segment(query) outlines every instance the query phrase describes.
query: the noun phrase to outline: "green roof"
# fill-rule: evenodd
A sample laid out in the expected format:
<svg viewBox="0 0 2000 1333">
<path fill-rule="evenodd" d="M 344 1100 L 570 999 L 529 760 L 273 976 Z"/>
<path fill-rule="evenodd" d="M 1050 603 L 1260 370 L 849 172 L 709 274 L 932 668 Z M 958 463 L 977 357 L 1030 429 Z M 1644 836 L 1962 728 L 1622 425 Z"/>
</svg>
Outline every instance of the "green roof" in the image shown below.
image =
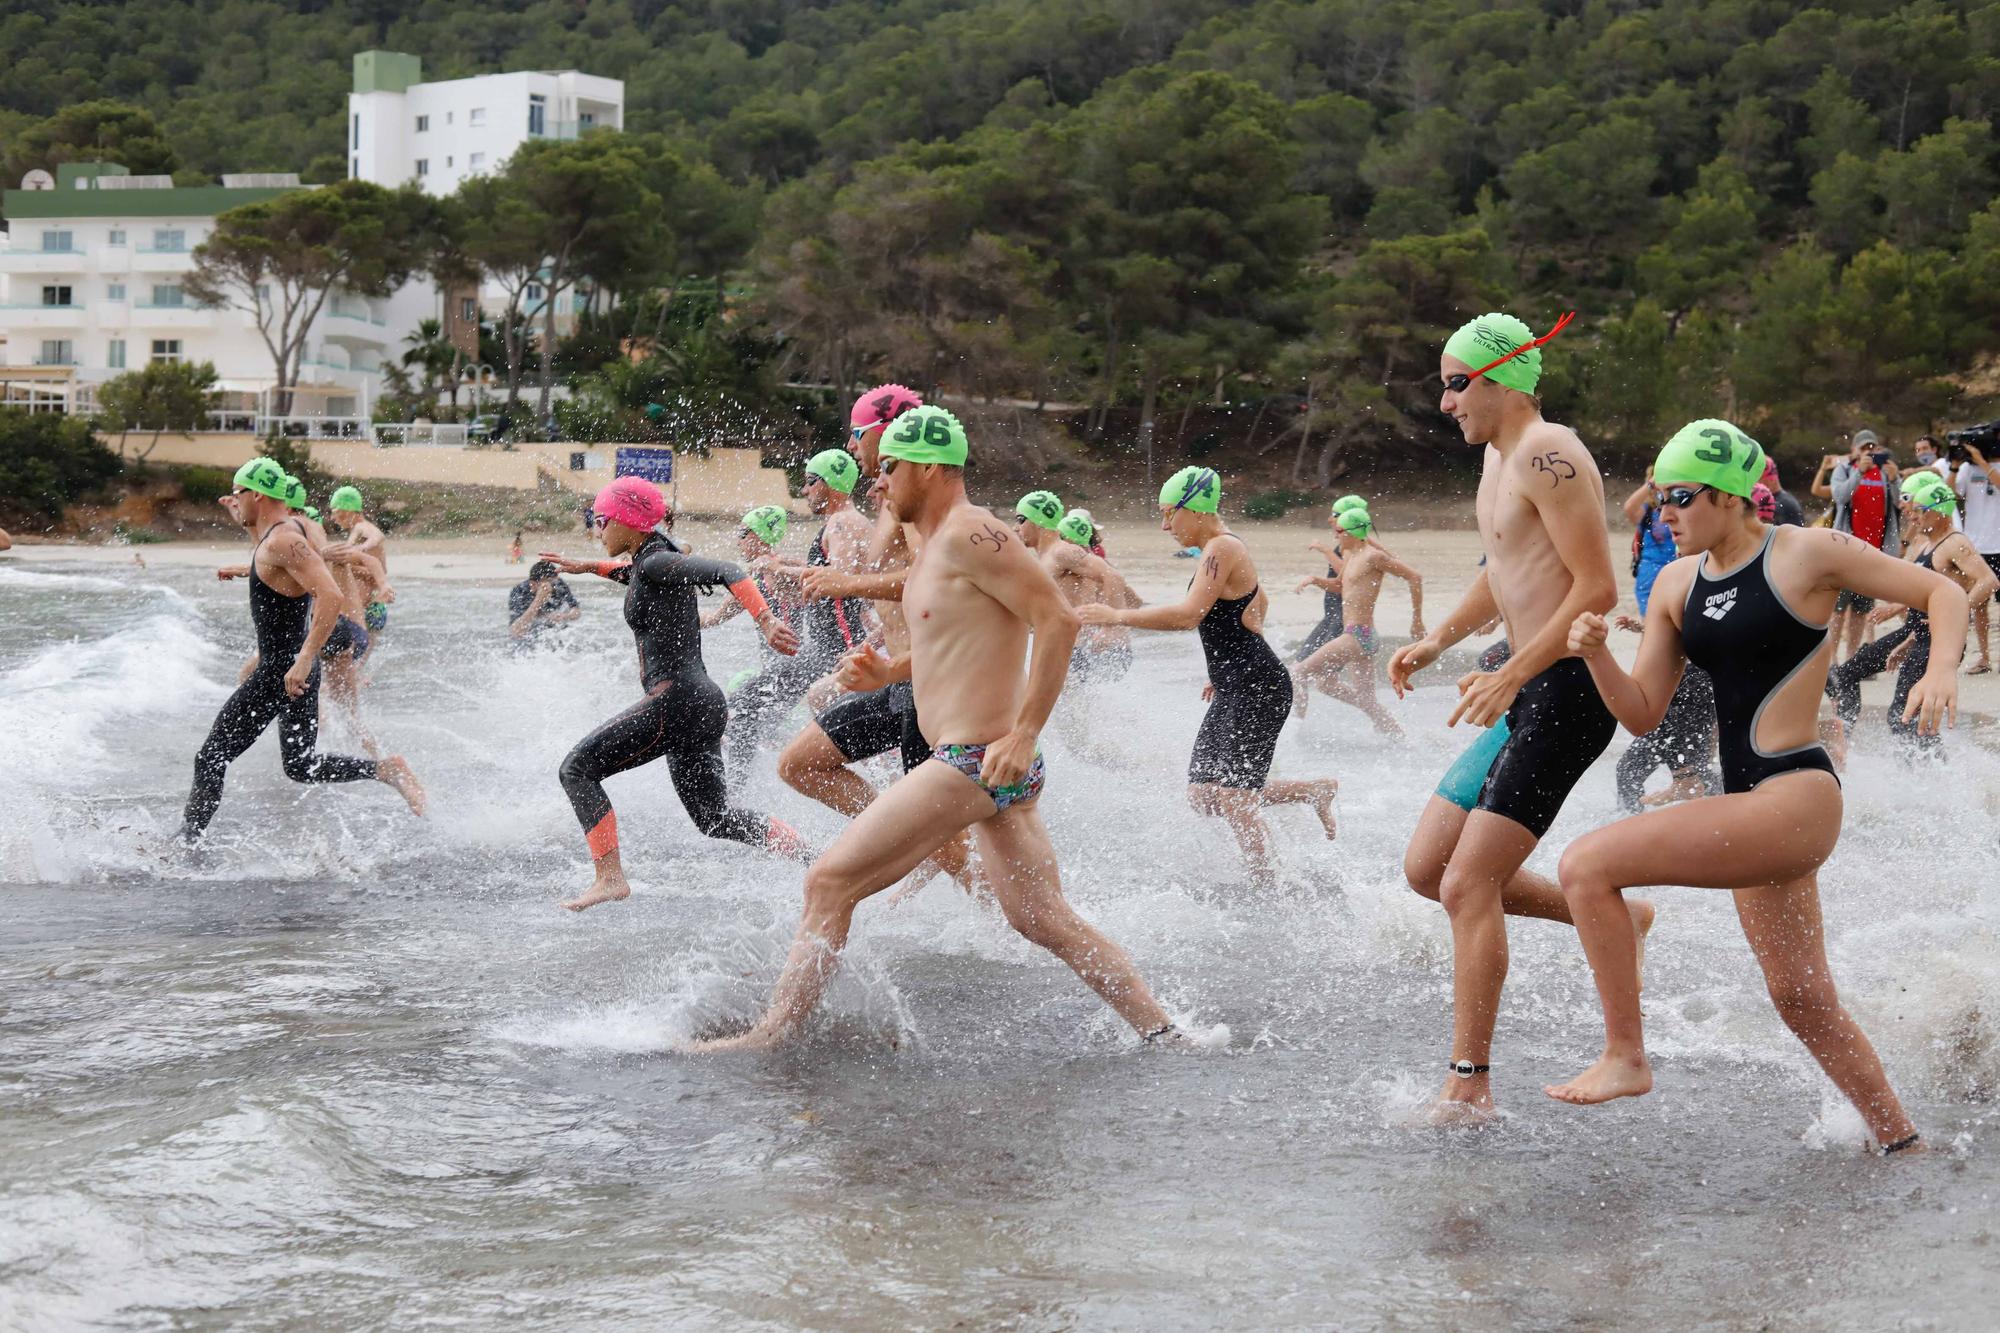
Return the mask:
<svg viewBox="0 0 2000 1333">
<path fill-rule="evenodd" d="M 0 215 L 9 221 L 130 217 L 137 218 L 187 218 L 212 216 L 243 205 L 274 198 L 304 186 L 241 188 L 205 186 L 131 190 L 70 189 L 38 190 L 8 190 L 0 193 Z"/>
</svg>

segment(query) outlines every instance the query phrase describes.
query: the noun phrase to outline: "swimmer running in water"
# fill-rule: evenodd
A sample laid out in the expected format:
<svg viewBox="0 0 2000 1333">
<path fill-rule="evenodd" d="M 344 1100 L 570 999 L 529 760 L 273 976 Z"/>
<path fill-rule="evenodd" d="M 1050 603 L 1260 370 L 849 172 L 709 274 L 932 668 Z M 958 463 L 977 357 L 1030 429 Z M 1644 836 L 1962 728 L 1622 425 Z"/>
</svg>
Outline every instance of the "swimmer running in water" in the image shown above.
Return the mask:
<svg viewBox="0 0 2000 1333">
<path fill-rule="evenodd" d="M 1018 530 L 1072 607 L 1101 604 L 1133 609 L 1143 604 L 1117 569 L 1094 551 L 1096 527 L 1088 513 L 1079 509 L 1062 513 L 1052 528 L 1044 521 L 1048 505 L 1061 506 L 1052 493 L 1037 490 L 1017 504 Z M 1054 722 L 1065 742 L 1080 754 L 1108 766 L 1126 765 L 1131 759 L 1104 741 L 1092 721 L 1092 703 L 1100 688 L 1124 680 L 1134 662 L 1129 629 L 1115 625 L 1086 625 L 1071 656 L 1068 682 Z"/>
<path fill-rule="evenodd" d="M 852 406 L 849 449 L 861 474 L 875 490 L 875 526 L 859 573 L 825 566 L 805 571 L 805 594 L 813 599 L 869 598 L 881 628 L 882 654 L 865 645 L 849 651 L 839 668 L 839 684 L 848 692 L 825 709 L 788 744 L 778 760 L 779 776 L 796 791 L 850 817 L 858 816 L 877 797 L 874 785 L 850 767 L 897 749 L 905 774 L 927 759 L 931 750 L 920 729 L 908 667 L 910 636 L 901 600 L 909 566 L 922 538 L 883 501 L 879 447 L 884 427 L 904 412 L 923 405 L 920 395 L 905 386 L 885 383 L 862 394 Z M 978 886 L 970 836 L 962 833 L 947 841 L 911 878 L 912 888 L 941 871 L 970 891 Z"/>
<path fill-rule="evenodd" d="M 259 653 L 251 669 L 223 706 L 194 761 L 195 774 L 179 836 L 184 845 L 198 844 L 219 806 L 229 764 L 246 752 L 274 721 L 280 722 L 280 750 L 285 776 L 298 783 L 338 783 L 375 780 L 397 789 L 415 815 L 424 814 L 425 794 L 406 762 L 399 756 L 378 761 L 318 753 L 320 652 L 338 616 L 339 592 L 333 576 L 310 540 L 303 520 L 291 516 L 286 498 L 291 480 L 271 459 L 255 458 L 235 473 L 229 507 L 256 542 L 247 571 L 251 615 Z"/>
<path fill-rule="evenodd" d="M 1307 543 L 1307 549 L 1318 553 L 1328 562 L 1326 575 L 1306 575 L 1295 585 L 1294 592 L 1303 592 L 1310 588 L 1319 588 L 1323 595 L 1323 612 L 1320 620 L 1291 654 L 1290 662 L 1299 663 L 1342 634 L 1345 627 L 1343 595 L 1340 577 L 1342 558 L 1338 548 L 1316 538 Z M 1354 506 L 1366 507 L 1365 498 L 1351 494 L 1335 499 L 1326 521 L 1337 533 L 1339 513 Z"/>
<path fill-rule="evenodd" d="M 1376 698 L 1374 662 L 1380 647 L 1374 626 L 1374 613 L 1384 575 L 1394 574 L 1408 583 L 1412 604 L 1411 638 L 1422 638 L 1422 575 L 1374 541 L 1374 523 L 1365 503 L 1349 505 L 1334 515 L 1342 563 L 1343 633 L 1294 667 L 1296 714 L 1304 716 L 1306 700 L 1314 687 L 1354 706 L 1368 716 L 1380 733 L 1401 738 L 1402 728 Z"/>
<path fill-rule="evenodd" d="M 675 790 L 700 833 L 802 859 L 806 852 L 799 834 L 778 819 L 728 805 L 721 747 L 728 712 L 720 689 L 708 675 L 701 654 L 697 588 L 726 587 L 746 608 L 773 649 L 784 655 L 798 651 L 797 637 L 771 612 L 742 566 L 692 555 L 669 535 L 672 517 L 663 494 L 648 480 L 627 476 L 601 489 L 592 506 L 609 561 L 578 561 L 548 551 L 539 555 L 563 573 L 592 573 L 627 585 L 623 615 L 636 640 L 644 699 L 585 737 L 561 763 L 560 782 L 585 833 L 595 875 L 589 891 L 561 905 L 572 912 L 629 897 L 630 889 L 622 869 L 615 812 L 602 784 L 605 778 L 665 757 Z"/>
<path fill-rule="evenodd" d="M 1839 1002 L 1825 949 L 1816 873 L 1835 849 L 1843 814 L 1841 786 L 1815 733 L 1818 704 L 1833 652 L 1827 624 L 1843 591 L 1926 609 L 1931 628 L 1924 672 L 1909 690 L 1901 717 L 1928 733 L 1956 715 L 1956 667 L 1964 647 L 1969 604 L 1962 588 L 1917 564 L 1897 560 L 1844 533 L 1763 524 L 1747 500 L 1764 458 L 1762 448 L 1725 420 L 1696 420 L 1663 447 L 1654 467 L 1680 557 L 1658 576 L 1635 669 L 1628 675 L 1607 650 L 1604 617 L 1588 610 L 1573 620 L 1568 639 L 1612 713 L 1636 734 L 1660 721 L 1685 661 L 1705 668 L 1714 682 L 1725 793 L 1621 820 L 1572 842 L 1561 859 L 1559 877 L 1596 980 L 1605 1018 L 1605 1044 L 1598 1062 L 1547 1094 L 1579 1105 L 1649 1092 L 1654 1079 L 1644 1048 L 1637 955 L 1623 890 L 1669 882 L 1734 891 L 1738 915 L 1779 1015 L 1863 1117 L 1884 1152 L 1908 1150 L 1920 1142 L 1867 1037 Z"/>
<path fill-rule="evenodd" d="M 1927 731 L 1905 715 L 1908 696 L 1925 675 L 1933 655 L 1930 619 L 1924 609 L 1891 601 L 1878 603 L 1867 619 L 1875 625 L 1903 614 L 1904 626 L 1863 646 L 1829 672 L 1824 692 L 1834 702 L 1844 739 L 1859 717 L 1862 682 L 1894 665 L 1898 668 L 1886 718 L 1891 735 L 1920 751 L 1934 751 L 1942 740 L 1935 730 Z M 1977 607 L 1996 592 L 1996 577 L 1969 538 L 1951 526 L 1959 504 L 1951 484 L 1934 472 L 1925 470 L 1905 474 L 1900 484 L 1905 551 L 1902 559 L 1950 578 Z"/>
<path fill-rule="evenodd" d="M 766 1014 L 742 1036 L 694 1044 L 705 1051 L 769 1047 L 795 1034 L 820 1001 L 861 901 L 897 882 L 962 829 L 972 828 L 996 898 L 1013 928 L 1064 961 L 1145 1039 L 1183 1040 L 1122 949 L 1076 914 L 1063 897 L 1056 859 L 1037 804 L 1046 776 L 1037 738 L 1059 696 L 1078 621 L 1042 567 L 994 514 L 967 501 L 962 474 L 969 448 L 962 424 L 942 408 L 927 405 L 904 412 L 884 432 L 880 446 L 886 505 L 922 538 L 904 586 L 915 694 L 924 734 L 937 740 L 930 757 L 877 797 L 814 864 L 806 876 L 804 917 Z"/>
<path fill-rule="evenodd" d="M 1571 429 L 1543 420 L 1535 393 L 1543 362 L 1540 340 L 1512 316 L 1487 313 L 1454 332 L 1440 357 L 1441 410 L 1458 422 L 1465 442 L 1482 447 L 1484 458 L 1476 509 L 1486 564 L 1458 606 L 1426 637 L 1396 651 L 1389 662 L 1389 681 L 1400 697 L 1414 674 L 1498 614 L 1505 622 L 1512 654 L 1501 667 L 1463 675 L 1448 726 L 1464 720 L 1483 731 L 1447 773 L 1420 817 L 1405 854 L 1405 873 L 1415 892 L 1441 902 L 1450 918 L 1454 949 L 1453 1045 L 1448 1076 L 1432 1118 L 1440 1122 L 1478 1122 L 1495 1115 L 1489 1072 L 1492 1039 L 1509 962 L 1504 913 L 1570 922 L 1569 908 L 1556 884 L 1523 868 L 1579 778 L 1607 747 L 1616 727 L 1581 662 L 1568 658 L 1568 628 L 1580 613 L 1608 611 L 1616 602 L 1601 477 L 1589 452 Z M 1634 901 L 1628 928 L 1642 937 L 1653 921 L 1651 904 Z"/>
<path fill-rule="evenodd" d="M 331 542 L 319 519 L 318 511 L 307 506 L 305 486 L 295 478 L 290 481 L 288 504 L 305 514 L 314 543 L 332 572 L 341 597 L 339 619 L 321 652 L 327 696 L 344 714 L 369 757 L 379 757 L 380 746 L 359 713 L 359 692 L 363 683 L 361 663 L 371 647 L 371 636 L 365 625 L 367 605 L 393 603 L 395 594 L 379 561 L 356 544 Z"/>
<path fill-rule="evenodd" d="M 343 485 L 335 490 L 329 500 L 329 517 L 335 528 L 343 533 L 343 540 L 334 550 L 346 549 L 371 557 L 381 565 L 385 589 L 389 563 L 385 536 L 380 527 L 366 518 L 364 500 L 360 491 L 352 485 Z M 378 596 L 366 602 L 363 608 L 362 623 L 368 637 L 354 656 L 357 666 L 380 646 L 388 621 L 389 596 Z"/>
<path fill-rule="evenodd" d="M 802 645 L 796 656 L 774 660 L 730 696 L 729 748 L 731 785 L 738 790 L 747 781 L 751 762 L 760 744 L 818 681 L 834 672 L 842 655 L 862 642 L 868 633 L 863 603 L 850 599 L 807 601 L 803 613 Z M 813 513 L 826 520 L 813 538 L 804 566 L 774 561 L 770 570 L 798 580 L 808 569 L 827 566 L 851 572 L 860 568 L 867 553 L 870 531 L 868 520 L 854 507 L 853 496 L 860 474 L 854 459 L 842 449 L 828 449 L 813 456 L 806 465 L 804 495 Z"/>
<path fill-rule="evenodd" d="M 1257 570 L 1243 542 L 1227 529 L 1219 515 L 1222 484 L 1214 470 L 1190 466 L 1171 476 L 1160 492 L 1161 525 L 1179 548 L 1196 545 L 1203 551 L 1185 597 L 1177 603 L 1129 609 L 1097 604 L 1077 608 L 1083 623 L 1171 631 L 1196 630 L 1209 674 L 1203 696 L 1210 704 L 1196 737 L 1188 771 L 1188 798 L 1195 811 L 1226 821 L 1255 882 L 1261 886 L 1275 882 L 1275 863 L 1261 807 L 1301 803 L 1315 810 L 1328 840 L 1336 836 L 1334 806 L 1338 785 L 1336 779 L 1280 780 L 1269 778 L 1279 735 L 1290 715 L 1294 685 L 1289 672 L 1261 634 L 1263 601 Z"/>
</svg>

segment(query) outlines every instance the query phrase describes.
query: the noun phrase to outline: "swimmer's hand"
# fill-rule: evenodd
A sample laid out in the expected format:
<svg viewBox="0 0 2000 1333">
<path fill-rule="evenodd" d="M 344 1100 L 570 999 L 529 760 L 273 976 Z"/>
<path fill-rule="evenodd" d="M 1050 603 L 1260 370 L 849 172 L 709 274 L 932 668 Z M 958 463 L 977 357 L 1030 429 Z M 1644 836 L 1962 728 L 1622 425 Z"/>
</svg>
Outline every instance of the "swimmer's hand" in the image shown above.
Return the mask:
<svg viewBox="0 0 2000 1333">
<path fill-rule="evenodd" d="M 856 693 L 865 693 L 884 688 L 889 682 L 890 660 L 870 645 L 863 645 L 842 656 L 835 670 L 836 681 L 846 690 Z"/>
<path fill-rule="evenodd" d="M 1569 632 L 1567 646 L 1570 654 L 1586 658 L 1595 656 L 1605 651 L 1608 640 L 1607 622 L 1602 615 L 1583 611 L 1574 621 Z"/>
<path fill-rule="evenodd" d="M 777 616 L 767 610 L 757 621 L 768 645 L 775 651 L 784 656 L 794 656 L 799 650 L 800 642 L 795 632 Z"/>
<path fill-rule="evenodd" d="M 1025 776 L 1036 754 L 1037 734 L 1031 731 L 1023 732 L 1017 728 L 988 745 L 982 762 L 980 782 L 991 790 L 1018 784 Z"/>
<path fill-rule="evenodd" d="M 1505 715 L 1519 692 L 1520 686 L 1507 666 L 1495 672 L 1473 672 L 1459 679 L 1460 701 L 1446 721 L 1448 726 L 1455 726 L 1461 719 L 1480 729 L 1489 728 Z"/>
<path fill-rule="evenodd" d="M 219 581 L 228 581 L 249 576 L 251 569 L 249 565 L 223 567 L 216 570 L 216 576 Z"/>
<path fill-rule="evenodd" d="M 1643 633 L 1644 627 L 1643 621 L 1636 617 L 1621 614 L 1614 619 L 1616 627 L 1627 632 L 1638 633 Z"/>
<path fill-rule="evenodd" d="M 1905 723 L 1918 718 L 1918 732 L 1922 735 L 1937 735 L 1946 724 L 1955 727 L 1958 692 L 1958 680 L 1954 666 L 1938 664 L 1934 659 L 1932 665 L 1911 690 L 1902 718 Z"/>
<path fill-rule="evenodd" d="M 1089 603 L 1072 608 L 1083 625 L 1105 626 L 1119 624 L 1119 613 L 1117 609 L 1101 603 Z"/>
<path fill-rule="evenodd" d="M 1400 699 L 1410 687 L 1409 676 L 1433 663 L 1441 653 L 1442 647 L 1428 636 L 1395 650 L 1388 664 L 1388 676 L 1392 688 Z"/>
<path fill-rule="evenodd" d="M 309 657 L 301 655 L 286 673 L 283 680 L 284 687 L 288 696 L 294 698 L 301 697 L 305 691 L 314 665 L 313 660 Z"/>
<path fill-rule="evenodd" d="M 806 568 L 799 580 L 804 596 L 813 600 L 842 598 L 855 595 L 858 581 L 849 573 L 821 566 Z"/>
<path fill-rule="evenodd" d="M 1215 694 L 1215 688 L 1212 682 L 1205 683 L 1200 696 L 1203 702 L 1212 702 Z"/>
</svg>

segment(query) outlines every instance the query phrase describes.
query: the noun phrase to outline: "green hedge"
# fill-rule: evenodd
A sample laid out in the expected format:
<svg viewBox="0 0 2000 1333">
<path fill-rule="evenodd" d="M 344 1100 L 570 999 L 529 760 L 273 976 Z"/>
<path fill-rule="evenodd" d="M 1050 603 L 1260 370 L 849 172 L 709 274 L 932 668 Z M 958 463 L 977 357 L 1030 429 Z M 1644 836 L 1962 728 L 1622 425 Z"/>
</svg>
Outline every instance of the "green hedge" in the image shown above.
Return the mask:
<svg viewBox="0 0 2000 1333">
<path fill-rule="evenodd" d="M 101 493 L 123 470 L 123 462 L 97 438 L 87 420 L 51 413 L 29 413 L 16 409 L 0 409 L 0 499 L 52 521 L 60 518 L 66 507 Z"/>
</svg>

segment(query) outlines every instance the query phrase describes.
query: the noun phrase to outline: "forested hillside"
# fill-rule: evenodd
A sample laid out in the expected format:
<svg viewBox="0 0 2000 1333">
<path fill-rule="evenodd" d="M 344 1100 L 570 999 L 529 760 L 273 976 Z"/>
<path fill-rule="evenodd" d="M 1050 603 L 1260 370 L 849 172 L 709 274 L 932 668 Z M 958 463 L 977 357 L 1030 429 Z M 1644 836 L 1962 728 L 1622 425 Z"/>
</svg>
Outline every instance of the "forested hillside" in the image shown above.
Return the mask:
<svg viewBox="0 0 2000 1333">
<path fill-rule="evenodd" d="M 1905 428 L 1959 420 L 1991 406 L 2000 333 L 2000 226 L 1993 119 L 2000 102 L 2000 3 L 1550 3 L 1377 0 L 905 0 L 724 0 L 678 4 L 641 0 L 28 3 L 0 17 L 0 145 L 8 172 L 98 149 L 152 170 L 299 169 L 337 177 L 351 53 L 376 45 L 420 54 L 427 79 L 522 67 L 576 67 L 626 80 L 630 130 L 657 132 L 710 160 L 743 195 L 748 227 L 732 279 L 802 373 L 844 382 L 880 374 L 1032 401 L 1084 401 L 1113 446 L 1151 416 L 1167 448 L 1238 403 L 1239 438 L 1263 404 L 1262 449 L 1283 423 L 1306 478 L 1324 480 L 1348 457 L 1406 461 L 1437 425 L 1427 380 L 1442 333 L 1466 314 L 1503 304 L 1542 328 L 1571 306 L 1582 315 L 1551 356 L 1550 410 L 1633 456 L 1690 415 L 1732 414 L 1794 458 L 1859 420 Z M 107 99 L 151 113 L 122 120 L 61 110 Z"/>
</svg>

